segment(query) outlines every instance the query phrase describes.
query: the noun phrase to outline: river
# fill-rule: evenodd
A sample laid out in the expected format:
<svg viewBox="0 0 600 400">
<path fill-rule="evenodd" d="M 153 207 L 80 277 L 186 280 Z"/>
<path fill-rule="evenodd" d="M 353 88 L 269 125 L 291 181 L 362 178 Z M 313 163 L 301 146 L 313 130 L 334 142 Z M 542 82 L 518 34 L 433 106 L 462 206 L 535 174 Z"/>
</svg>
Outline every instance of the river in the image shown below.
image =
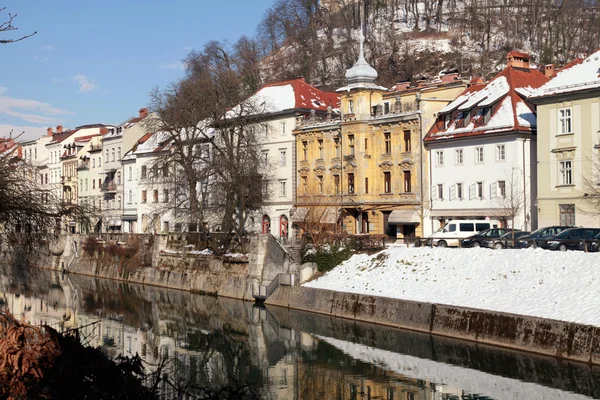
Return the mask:
<svg viewBox="0 0 600 400">
<path fill-rule="evenodd" d="M 278 399 L 434 400 L 501 399 L 600 399 L 600 368 L 492 347 L 274 307 L 263 308 L 238 300 L 213 297 L 178 291 L 37 270 L 33 275 L 0 276 L 0 302 L 17 316 L 35 324 L 47 324 L 60 331 L 80 326 L 82 342 L 101 347 L 109 356 L 138 354 L 145 361 L 147 372 L 161 371 L 148 380 L 147 385 L 159 374 L 162 378 L 160 387 L 162 399 L 177 398 L 178 388 L 186 385 L 192 393 L 199 393 L 200 388 L 238 388 L 246 386 L 261 398 Z"/>
</svg>

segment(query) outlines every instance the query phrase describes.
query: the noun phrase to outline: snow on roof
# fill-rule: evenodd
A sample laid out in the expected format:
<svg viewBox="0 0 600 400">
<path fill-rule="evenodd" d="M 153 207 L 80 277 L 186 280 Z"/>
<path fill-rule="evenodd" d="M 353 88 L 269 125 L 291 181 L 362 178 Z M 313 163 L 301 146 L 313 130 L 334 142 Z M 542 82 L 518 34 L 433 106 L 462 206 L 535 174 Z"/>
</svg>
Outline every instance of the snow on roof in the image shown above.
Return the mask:
<svg viewBox="0 0 600 400">
<path fill-rule="evenodd" d="M 549 80 L 543 73 L 535 69 L 516 68 L 508 66 L 485 85 L 474 85 L 469 87 L 453 101 L 439 112 L 440 118 L 431 128 L 424 141 L 447 139 L 459 136 L 470 136 L 514 130 L 519 131 L 528 131 L 536 127 L 534 108 L 525 102 L 526 96 Z M 490 110 L 489 120 L 485 122 L 484 109 Z M 446 118 L 444 114 L 451 115 L 450 120 L 447 125 L 442 120 Z M 466 122 L 464 118 L 470 118 Z"/>
<path fill-rule="evenodd" d="M 340 101 L 340 96 L 335 93 L 322 91 L 308 84 L 301 78 L 264 85 L 260 90 L 250 97 L 247 101 L 253 107 L 257 107 L 263 111 L 269 113 L 281 112 L 286 110 L 299 109 L 306 109 L 320 111 L 327 111 L 328 105 L 333 108 L 337 108 Z M 238 106 L 233 109 L 234 114 Z"/>
<path fill-rule="evenodd" d="M 134 155 L 138 155 L 156 152 L 160 151 L 164 149 L 165 145 L 169 140 L 170 136 L 167 132 L 158 132 L 153 134 L 151 134 L 148 138 L 146 134 L 142 139 L 147 138 L 142 143 L 141 138 L 136 148 L 133 152 Z"/>
<path fill-rule="evenodd" d="M 570 64 L 557 73 L 556 77 L 552 79 L 533 93 L 532 98 L 537 98 L 578 91 L 600 88 L 600 49 L 581 62 L 574 65 Z"/>
</svg>

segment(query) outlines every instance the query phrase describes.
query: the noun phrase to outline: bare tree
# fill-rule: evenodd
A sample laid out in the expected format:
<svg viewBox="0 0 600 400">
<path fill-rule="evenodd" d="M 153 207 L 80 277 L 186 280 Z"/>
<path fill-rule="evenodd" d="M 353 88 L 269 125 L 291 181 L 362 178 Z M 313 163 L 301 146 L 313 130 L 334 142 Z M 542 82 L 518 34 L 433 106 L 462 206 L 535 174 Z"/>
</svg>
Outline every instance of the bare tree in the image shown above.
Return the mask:
<svg viewBox="0 0 600 400">
<path fill-rule="evenodd" d="M 516 217 L 522 214 L 526 211 L 525 197 L 526 186 L 524 186 L 521 176 L 523 172 L 517 168 L 512 168 L 510 172 L 506 171 L 506 179 L 503 181 L 498 181 L 493 183 L 490 188 L 490 200 L 495 217 L 501 219 L 505 219 L 510 222 L 511 228 L 515 229 L 515 221 Z M 513 240 L 514 238 L 514 230 L 513 232 Z"/>
<path fill-rule="evenodd" d="M 259 145 L 261 137 L 268 133 L 268 125 L 265 121 L 265 116 L 269 111 L 269 106 L 259 99 L 248 99 L 249 92 L 255 85 L 254 78 L 248 79 L 248 65 L 252 65 L 252 60 L 242 63 L 237 54 L 232 52 L 221 43 L 211 41 L 202 52 L 190 54 L 186 61 L 188 75 L 182 80 L 172 84 L 164 90 L 155 90 L 151 96 L 152 109 L 159 117 L 149 120 L 151 130 L 160 134 L 170 150 L 159 157 L 154 168 L 160 170 L 167 168 L 174 172 L 170 182 L 173 196 L 169 202 L 169 210 L 175 213 L 177 218 L 186 217 L 189 231 L 210 232 L 209 220 L 223 234 L 219 248 L 227 250 L 231 243 L 236 242 L 243 246 L 244 239 L 254 212 L 261 207 L 263 173 Z M 248 43 L 242 43 L 238 48 L 248 49 Z"/>
<path fill-rule="evenodd" d="M 17 14 L 8 13 L 8 18 L 4 22 L 0 22 L 0 33 L 4 34 L 8 32 L 18 30 L 18 28 L 13 25 L 13 21 L 17 16 Z M 12 39 L 0 39 L 0 44 L 5 44 L 14 43 L 25 39 L 35 35 L 37 31 L 30 34 L 16 38 Z M 4 7 L 0 8 L 0 13 L 4 12 L 7 9 Z"/>
</svg>

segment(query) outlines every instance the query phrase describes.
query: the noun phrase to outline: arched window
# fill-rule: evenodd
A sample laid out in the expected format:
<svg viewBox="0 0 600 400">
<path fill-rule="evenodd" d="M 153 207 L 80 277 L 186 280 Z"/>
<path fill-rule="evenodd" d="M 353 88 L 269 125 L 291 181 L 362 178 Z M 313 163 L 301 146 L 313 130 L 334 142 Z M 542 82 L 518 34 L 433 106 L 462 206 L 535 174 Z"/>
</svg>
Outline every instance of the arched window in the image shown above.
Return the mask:
<svg viewBox="0 0 600 400">
<path fill-rule="evenodd" d="M 266 234 L 270 233 L 270 229 L 271 223 L 270 218 L 268 215 L 264 215 L 262 219 L 262 234 Z"/>
<path fill-rule="evenodd" d="M 288 236 L 289 229 L 288 228 L 288 220 L 287 216 L 283 215 L 281 215 L 280 218 L 280 237 L 285 238 L 289 237 Z"/>
</svg>

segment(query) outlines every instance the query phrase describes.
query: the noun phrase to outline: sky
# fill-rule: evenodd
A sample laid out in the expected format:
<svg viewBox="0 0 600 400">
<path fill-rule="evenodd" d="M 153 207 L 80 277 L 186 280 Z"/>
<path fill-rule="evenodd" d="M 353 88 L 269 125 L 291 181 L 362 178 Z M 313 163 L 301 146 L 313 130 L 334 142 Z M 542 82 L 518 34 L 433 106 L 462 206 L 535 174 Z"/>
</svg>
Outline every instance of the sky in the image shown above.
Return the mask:
<svg viewBox="0 0 600 400">
<path fill-rule="evenodd" d="M 0 15 L 0 23 L 6 20 L 9 12 L 17 15 L 13 22 L 19 31 L 1 34 L 1 39 L 14 38 L 37 31 L 36 35 L 20 42 L 11 44 L 0 44 L 0 137 L 7 137 L 12 129 L 15 134 L 25 132 L 18 140 L 32 139 L 43 135 L 48 127 L 63 125 L 64 129 L 95 123 L 118 124 L 137 114 L 140 108 L 147 106 L 150 92 L 154 87 L 162 87 L 184 76 L 181 62 L 192 49 L 201 50 L 207 41 L 216 40 L 234 44 L 241 35 L 253 36 L 265 12 L 276 0 L 236 0 L 222 1 L 192 0 L 126 0 L 84 1 L 2 0 L 0 8 L 7 7 Z"/>
</svg>

